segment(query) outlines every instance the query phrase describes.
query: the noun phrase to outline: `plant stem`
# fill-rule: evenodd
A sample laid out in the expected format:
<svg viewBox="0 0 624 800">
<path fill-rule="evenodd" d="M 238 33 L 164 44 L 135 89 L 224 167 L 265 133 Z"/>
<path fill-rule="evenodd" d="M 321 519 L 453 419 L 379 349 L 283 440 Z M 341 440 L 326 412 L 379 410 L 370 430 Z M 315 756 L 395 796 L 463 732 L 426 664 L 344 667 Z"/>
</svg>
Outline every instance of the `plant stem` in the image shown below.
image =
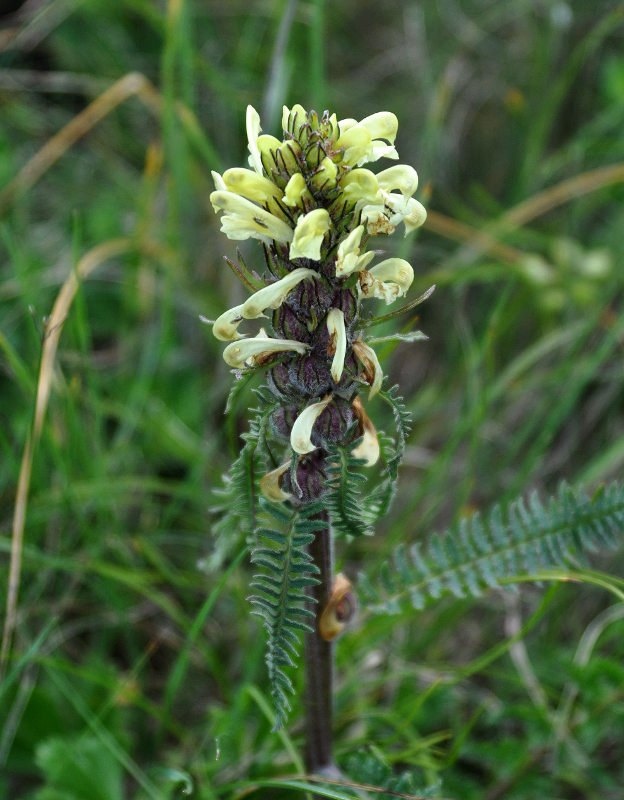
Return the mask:
<svg viewBox="0 0 624 800">
<path fill-rule="evenodd" d="M 305 760 L 308 773 L 325 774 L 334 770 L 332 750 L 332 730 L 334 651 L 333 643 L 325 641 L 318 633 L 318 622 L 331 594 L 333 579 L 333 544 L 328 512 L 321 512 L 321 517 L 327 521 L 325 529 L 317 533 L 314 541 L 308 547 L 314 563 L 319 569 L 319 584 L 312 587 L 311 596 L 316 602 L 311 602 L 310 607 L 315 613 L 314 632 L 305 635 L 305 693 L 304 697 L 306 717 L 306 745 Z"/>
</svg>

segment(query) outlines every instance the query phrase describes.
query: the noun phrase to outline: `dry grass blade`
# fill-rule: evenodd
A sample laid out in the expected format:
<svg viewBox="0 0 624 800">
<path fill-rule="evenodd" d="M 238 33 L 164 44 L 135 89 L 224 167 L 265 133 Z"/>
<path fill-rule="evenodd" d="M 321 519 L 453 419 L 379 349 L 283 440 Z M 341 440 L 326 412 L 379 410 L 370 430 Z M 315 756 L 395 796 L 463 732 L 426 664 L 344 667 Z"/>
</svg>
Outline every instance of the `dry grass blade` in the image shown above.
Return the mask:
<svg viewBox="0 0 624 800">
<path fill-rule="evenodd" d="M 424 226 L 436 233 L 449 239 L 473 245 L 481 251 L 491 254 L 506 262 L 515 264 L 524 254 L 515 248 L 502 244 L 488 234 L 469 225 L 435 211 L 428 210 L 427 219 Z"/>
<path fill-rule="evenodd" d="M 100 95 L 47 142 L 22 168 L 15 177 L 0 193 L 0 218 L 5 214 L 15 200 L 31 188 L 48 169 L 60 158 L 81 138 L 116 107 L 131 97 L 137 95 L 154 113 L 159 114 L 162 106 L 160 95 L 146 77 L 139 73 L 133 71 L 116 82 Z"/>
<path fill-rule="evenodd" d="M 624 163 L 619 163 L 585 172 L 563 181 L 535 195 L 512 208 L 504 217 L 505 222 L 515 227 L 519 227 L 553 209 L 575 198 L 599 189 L 624 181 Z"/>
<path fill-rule="evenodd" d="M 11 554 L 5 618 L 0 655 L 0 681 L 5 671 L 16 621 L 21 568 L 21 563 L 28 494 L 35 448 L 40 437 L 51 390 L 55 358 L 64 323 L 81 281 L 87 278 L 97 266 L 107 259 L 126 253 L 136 246 L 129 238 L 119 238 L 101 244 L 89 251 L 78 263 L 75 270 L 68 276 L 57 297 L 46 326 L 37 385 L 35 409 L 32 428 L 27 438 L 21 463 L 13 518 Z"/>
</svg>

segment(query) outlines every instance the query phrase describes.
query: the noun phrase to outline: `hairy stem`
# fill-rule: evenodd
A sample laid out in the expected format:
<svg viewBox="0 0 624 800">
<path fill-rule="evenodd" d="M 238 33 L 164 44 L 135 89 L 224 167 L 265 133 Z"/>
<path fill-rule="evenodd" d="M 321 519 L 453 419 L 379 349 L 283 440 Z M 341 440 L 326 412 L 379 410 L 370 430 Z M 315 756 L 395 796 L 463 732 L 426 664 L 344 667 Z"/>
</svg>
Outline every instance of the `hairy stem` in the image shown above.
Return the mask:
<svg viewBox="0 0 624 800">
<path fill-rule="evenodd" d="M 316 534 L 315 540 L 308 547 L 314 563 L 321 570 L 318 576 L 320 583 L 311 588 L 311 595 L 316 602 L 311 602 L 310 607 L 315 613 L 314 632 L 305 635 L 305 694 L 304 698 L 306 715 L 306 767 L 309 773 L 326 774 L 333 771 L 332 735 L 333 683 L 333 643 L 325 641 L 318 633 L 318 625 L 320 617 L 330 597 L 333 580 L 333 547 L 332 536 L 328 512 L 321 512 L 321 516 L 326 522 L 326 527 Z"/>
</svg>

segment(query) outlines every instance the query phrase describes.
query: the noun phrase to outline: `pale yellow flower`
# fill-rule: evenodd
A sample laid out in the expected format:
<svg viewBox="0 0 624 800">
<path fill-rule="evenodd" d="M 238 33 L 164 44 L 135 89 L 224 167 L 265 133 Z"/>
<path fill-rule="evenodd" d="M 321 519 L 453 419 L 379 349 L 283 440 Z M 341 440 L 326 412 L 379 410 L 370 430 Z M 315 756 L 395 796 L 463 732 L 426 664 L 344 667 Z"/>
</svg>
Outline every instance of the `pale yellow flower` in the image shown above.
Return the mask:
<svg viewBox="0 0 624 800">
<path fill-rule="evenodd" d="M 221 314 L 214 323 L 212 329 L 213 334 L 218 340 L 225 341 L 231 341 L 243 338 L 243 335 L 239 334 L 237 328 L 243 319 L 242 312 L 243 305 L 238 305 Z"/>
<path fill-rule="evenodd" d="M 240 308 L 242 317 L 246 319 L 254 319 L 262 316 L 264 311 L 268 309 L 277 309 L 294 287 L 307 278 L 319 275 L 316 271 L 305 268 L 297 268 L 281 279 L 259 290 L 246 301 Z"/>
<path fill-rule="evenodd" d="M 260 118 L 256 110 L 249 104 L 246 111 L 246 128 L 248 140 L 248 149 L 250 153 L 249 159 L 249 163 L 259 175 L 263 175 L 263 168 L 259 150 L 257 144 L 257 140 L 261 130 Z"/>
<path fill-rule="evenodd" d="M 330 218 L 327 209 L 316 209 L 298 218 L 289 254 L 291 259 L 304 257 L 318 261 L 321 257 L 320 250 L 323 239 L 330 227 Z"/>
<path fill-rule="evenodd" d="M 300 206 L 305 207 L 306 201 L 310 203 L 314 201 L 301 172 L 295 172 L 291 177 L 286 185 L 282 199 L 283 202 L 290 207 L 296 208 Z"/>
<path fill-rule="evenodd" d="M 363 365 L 366 379 L 370 386 L 369 399 L 372 399 L 381 389 L 383 378 L 383 373 L 377 356 L 374 350 L 368 345 L 360 340 L 353 341 L 353 349 L 356 356 Z"/>
<path fill-rule="evenodd" d="M 368 416 L 360 399 L 356 397 L 352 405 L 355 414 L 359 421 L 362 432 L 362 442 L 352 450 L 352 455 L 356 458 L 365 460 L 365 466 L 371 467 L 378 461 L 380 454 L 379 442 L 375 428 L 372 422 Z"/>
<path fill-rule="evenodd" d="M 331 402 L 333 395 L 329 394 L 320 401 L 309 405 L 299 414 L 291 430 L 290 441 L 292 449 L 297 453 L 303 455 L 315 450 L 316 446 L 311 441 L 311 436 L 314 424 L 319 416 Z"/>
<path fill-rule="evenodd" d="M 215 211 L 222 210 L 226 212 L 221 219 L 221 229 L 230 240 L 242 240 L 250 238 L 258 239 L 268 244 L 273 240 L 284 242 L 290 242 L 293 237 L 293 229 L 284 221 L 245 198 L 230 191 L 214 191 L 209 197 Z"/>
<path fill-rule="evenodd" d="M 280 483 L 282 476 L 290 469 L 290 460 L 265 475 L 260 480 L 260 490 L 267 499 L 274 502 L 283 502 L 292 499 L 292 495 L 282 490 Z"/>
<path fill-rule="evenodd" d="M 349 170 L 340 181 L 340 186 L 343 196 L 351 203 L 362 201 L 373 204 L 382 202 L 383 198 L 377 176 L 372 171 L 362 168 Z"/>
<path fill-rule="evenodd" d="M 358 272 L 365 268 L 375 256 L 374 252 L 365 253 L 360 256 L 360 244 L 361 238 L 364 232 L 364 226 L 359 225 L 339 244 L 337 252 L 336 265 L 336 277 L 346 277 L 354 272 Z"/>
<path fill-rule="evenodd" d="M 347 342 L 343 311 L 332 307 L 327 316 L 327 324 L 328 330 L 334 350 L 334 354 L 330 371 L 333 378 L 336 383 L 340 381 L 344 367 L 344 363 L 346 355 Z"/>
<path fill-rule="evenodd" d="M 390 258 L 374 266 L 367 271 L 360 272 L 360 289 L 363 296 L 384 299 L 388 305 L 398 297 L 405 294 L 413 281 L 414 275 L 411 265 L 403 259 L 397 258 Z"/>
<path fill-rule="evenodd" d="M 394 189 L 399 189 L 405 198 L 414 194 L 418 186 L 418 175 L 412 166 L 402 164 L 393 166 L 377 173 L 376 177 L 379 188 L 388 192 Z"/>
<path fill-rule="evenodd" d="M 228 365 L 234 368 L 240 368 L 256 364 L 258 359 L 279 352 L 293 351 L 304 355 L 311 347 L 306 344 L 295 340 L 273 339 L 262 335 L 257 337 L 239 340 L 228 345 L 223 352 L 223 358 Z"/>
<path fill-rule="evenodd" d="M 267 178 L 251 170 L 240 168 L 230 168 L 223 174 L 222 179 L 226 190 L 240 195 L 252 201 L 262 204 L 267 203 L 271 200 L 280 198 L 282 193 L 276 185 Z"/>
</svg>

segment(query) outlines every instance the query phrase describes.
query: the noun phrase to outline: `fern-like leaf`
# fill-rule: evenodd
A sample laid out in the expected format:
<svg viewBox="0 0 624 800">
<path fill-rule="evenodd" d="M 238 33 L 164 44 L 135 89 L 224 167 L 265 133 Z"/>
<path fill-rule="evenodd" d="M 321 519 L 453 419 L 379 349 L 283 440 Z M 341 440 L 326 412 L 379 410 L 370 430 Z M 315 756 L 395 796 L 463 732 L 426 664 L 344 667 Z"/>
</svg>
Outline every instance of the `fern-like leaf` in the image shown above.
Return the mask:
<svg viewBox="0 0 624 800">
<path fill-rule="evenodd" d="M 242 435 L 245 443 L 224 479 L 224 486 L 214 492 L 217 501 L 211 510 L 221 517 L 214 527 L 215 535 L 231 538 L 233 530 L 244 531 L 249 539 L 256 528 L 259 496 L 258 487 L 259 480 L 268 470 L 268 451 L 266 441 L 270 417 L 279 402 L 264 388 L 253 390 L 259 404 L 253 411 L 249 431 Z"/>
<path fill-rule="evenodd" d="M 316 504 L 300 509 L 280 506 L 261 500 L 261 525 L 256 531 L 258 545 L 252 552 L 251 560 L 260 570 L 255 576 L 251 585 L 257 592 L 250 599 L 254 613 L 263 619 L 267 635 L 266 660 L 275 713 L 275 730 L 283 727 L 290 709 L 289 694 L 295 691 L 287 671 L 297 666 L 301 634 L 312 631 L 309 621 L 314 619 L 314 614 L 308 607 L 310 600 L 306 593 L 306 588 L 319 581 L 315 576 L 319 569 L 311 562 L 307 547 L 314 539 L 315 533 L 324 527 L 325 521 L 314 519 L 321 506 Z"/>
<path fill-rule="evenodd" d="M 411 427 L 411 415 L 398 392 L 398 386 L 396 385 L 380 392 L 380 397 L 392 408 L 394 419 L 397 440 L 380 432 L 378 436 L 382 460 L 385 465 L 385 470 L 381 480 L 366 499 L 364 512 L 372 527 L 387 513 L 396 492 L 399 465 L 403 457 L 407 438 Z"/>
<path fill-rule="evenodd" d="M 486 588 L 512 582 L 517 577 L 567 565 L 583 563 L 585 552 L 606 548 L 614 548 L 624 541 L 624 486 L 616 482 L 600 491 L 591 499 L 581 490 L 562 483 L 557 494 L 544 505 L 534 491 L 527 501 L 520 497 L 505 508 L 496 505 L 486 518 L 477 513 L 443 533 L 433 535 L 424 548 L 418 544 L 396 547 L 391 557 L 374 576 L 364 574 L 360 576 L 359 589 L 362 602 L 374 611 L 397 613 L 409 602 L 419 611 L 446 593 L 457 597 L 479 596 Z"/>
<path fill-rule="evenodd" d="M 330 449 L 327 459 L 328 467 L 328 483 L 329 491 L 324 499 L 329 510 L 333 529 L 337 533 L 355 536 L 372 535 L 373 531 L 369 519 L 363 510 L 362 484 L 366 482 L 366 478 L 361 471 L 363 461 L 352 456 L 345 448 L 336 447 Z"/>
</svg>

